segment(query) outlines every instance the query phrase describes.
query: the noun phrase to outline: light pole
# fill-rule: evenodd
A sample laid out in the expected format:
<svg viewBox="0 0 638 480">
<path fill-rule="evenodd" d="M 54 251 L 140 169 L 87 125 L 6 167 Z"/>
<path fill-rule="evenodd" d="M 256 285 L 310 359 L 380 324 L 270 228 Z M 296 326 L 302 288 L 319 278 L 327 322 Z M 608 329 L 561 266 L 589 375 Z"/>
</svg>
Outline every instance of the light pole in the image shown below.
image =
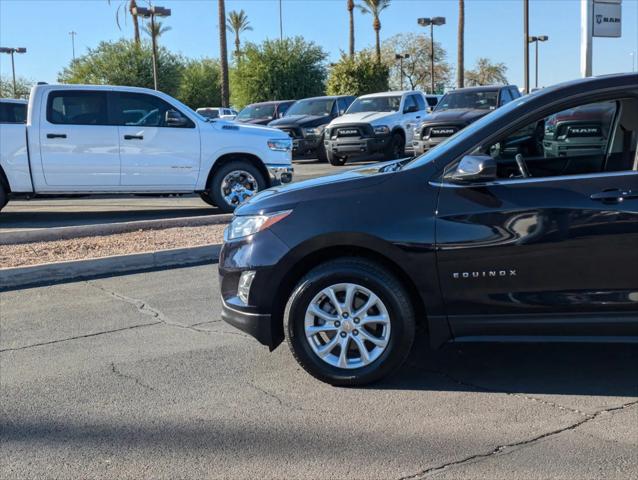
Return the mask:
<svg viewBox="0 0 638 480">
<path fill-rule="evenodd" d="M 68 33 L 71 37 L 72 43 L 72 57 L 74 61 L 75 59 L 75 43 L 74 41 L 77 34 L 77 32 L 73 31 L 72 31 Z"/>
<path fill-rule="evenodd" d="M 282 0 L 279 0 L 279 13 L 280 33 L 280 40 L 283 40 L 283 24 L 282 5 Z"/>
<path fill-rule="evenodd" d="M 27 49 L 22 47 L 16 48 L 0 47 L 0 53 L 6 53 L 11 55 L 12 72 L 13 82 L 13 94 L 17 99 L 16 77 L 15 72 L 14 53 L 22 54 L 26 53 Z"/>
<path fill-rule="evenodd" d="M 400 61 L 400 80 L 401 90 L 403 89 L 404 79 L 403 60 L 406 59 L 410 58 L 410 54 L 406 53 L 401 54 L 397 53 L 396 55 L 395 53 L 395 59 Z"/>
<path fill-rule="evenodd" d="M 528 39 L 529 43 L 535 43 L 535 88 L 538 89 L 539 67 L 539 55 L 538 42 L 543 42 L 548 41 L 549 37 L 544 35 L 542 36 L 530 36 Z"/>
<path fill-rule="evenodd" d="M 151 24 L 152 50 L 153 75 L 154 85 L 154 89 L 158 91 L 158 81 L 157 58 L 157 46 L 155 26 L 155 17 L 167 17 L 171 15 L 171 9 L 155 6 L 151 6 L 150 8 L 136 7 L 132 9 L 132 14 L 144 18 L 150 18 Z"/>
<path fill-rule="evenodd" d="M 524 34 L 523 38 L 524 42 L 524 93 L 528 95 L 530 91 L 529 84 L 529 0 L 523 0 L 523 18 Z"/>
<path fill-rule="evenodd" d="M 418 18 L 417 22 L 420 26 L 425 27 L 430 26 L 431 42 L 431 93 L 434 94 L 435 92 L 435 83 L 434 60 L 434 32 L 433 27 L 445 25 L 446 21 L 445 17 L 433 17 L 431 18 Z"/>
</svg>

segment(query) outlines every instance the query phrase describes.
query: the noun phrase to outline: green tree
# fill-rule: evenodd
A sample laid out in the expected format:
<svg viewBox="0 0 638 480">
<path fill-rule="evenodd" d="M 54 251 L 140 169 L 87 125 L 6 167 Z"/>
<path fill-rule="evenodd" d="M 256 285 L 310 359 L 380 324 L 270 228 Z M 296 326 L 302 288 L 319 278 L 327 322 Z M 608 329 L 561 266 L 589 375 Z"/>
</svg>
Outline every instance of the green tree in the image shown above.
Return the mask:
<svg viewBox="0 0 638 480">
<path fill-rule="evenodd" d="M 379 17 L 382 11 L 388 8 L 391 2 L 390 0 L 362 0 L 364 4 L 357 5 L 363 14 L 371 14 L 373 17 L 373 28 L 375 32 L 375 39 L 376 37 L 375 45 L 376 59 L 378 63 L 381 63 L 381 48 L 380 35 L 381 23 Z"/>
<path fill-rule="evenodd" d="M 507 84 L 508 82 L 506 76 L 507 68 L 504 63 L 492 63 L 488 58 L 479 58 L 474 69 L 465 72 L 465 82 L 466 86 L 477 86 L 499 84 Z"/>
<path fill-rule="evenodd" d="M 390 88 L 395 89 L 401 89 L 401 75 L 400 62 L 394 57 L 397 53 L 410 55 L 403 60 L 403 85 L 410 89 L 431 90 L 431 42 L 429 37 L 421 34 L 407 33 L 405 34 L 398 34 L 384 41 L 382 47 L 382 61 L 390 67 Z M 442 92 L 451 82 L 451 67 L 446 61 L 446 50 L 436 41 L 434 45 L 435 69 L 435 83 L 437 91 Z"/>
<path fill-rule="evenodd" d="M 114 42 L 101 42 L 95 49 L 89 49 L 87 53 L 69 64 L 58 76 L 58 80 L 62 83 L 78 83 L 135 86 L 153 88 L 152 50 L 149 42 L 144 42 L 137 46 L 134 41 L 122 39 Z M 163 47 L 158 48 L 158 71 L 159 89 L 170 95 L 176 95 L 185 63 L 183 57 L 171 53 Z"/>
<path fill-rule="evenodd" d="M 279 40 L 267 40 L 260 44 L 249 43 L 245 44 L 242 54 L 242 61 L 237 64 L 232 73 L 233 84 L 233 104 L 241 107 L 249 103 L 278 99 L 298 99 L 323 94 L 326 71 L 324 63 L 326 55 L 322 48 L 311 42 L 307 42 L 301 37 Z"/>
<path fill-rule="evenodd" d="M 144 31 L 151 37 L 156 36 L 154 37 L 158 38 L 168 31 L 172 30 L 172 27 L 168 26 L 164 26 L 162 22 L 156 21 L 154 23 L 148 22 L 143 27 Z"/>
<path fill-rule="evenodd" d="M 16 78 L 16 91 L 14 96 L 13 81 L 11 77 L 4 77 L 0 79 L 0 98 L 22 98 L 26 99 L 29 95 L 31 87 L 33 86 L 33 82 L 24 78 L 20 77 Z"/>
<path fill-rule="evenodd" d="M 184 68 L 177 94 L 178 99 L 192 108 L 219 106 L 221 103 L 221 93 L 219 88 L 220 82 L 220 66 L 217 60 L 209 59 L 205 59 L 189 61 Z"/>
<path fill-rule="evenodd" d="M 227 24 L 227 28 L 235 35 L 235 53 L 237 57 L 240 55 L 240 34 L 246 31 L 251 31 L 253 30 L 248 19 L 248 18 L 243 9 L 240 12 L 234 11 L 229 12 Z"/>
<path fill-rule="evenodd" d="M 343 53 L 338 63 L 332 65 L 327 83 L 327 93 L 330 95 L 352 95 L 359 96 L 365 94 L 389 90 L 389 67 L 384 63 L 378 63 L 373 55 L 367 51 L 361 51 L 352 58 L 344 53 Z"/>
</svg>

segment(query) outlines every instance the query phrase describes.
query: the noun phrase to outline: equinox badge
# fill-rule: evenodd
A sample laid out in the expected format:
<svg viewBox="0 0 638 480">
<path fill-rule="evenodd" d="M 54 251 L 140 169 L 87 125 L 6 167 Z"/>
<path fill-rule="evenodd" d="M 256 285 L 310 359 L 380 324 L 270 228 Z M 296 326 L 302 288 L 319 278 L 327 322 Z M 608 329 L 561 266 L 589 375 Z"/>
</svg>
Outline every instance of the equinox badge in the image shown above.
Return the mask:
<svg viewBox="0 0 638 480">
<path fill-rule="evenodd" d="M 510 269 L 506 270 L 495 270 L 483 271 L 461 272 L 453 272 L 451 276 L 455 279 L 483 278 L 512 277 L 517 276 L 517 271 L 514 269 Z"/>
</svg>

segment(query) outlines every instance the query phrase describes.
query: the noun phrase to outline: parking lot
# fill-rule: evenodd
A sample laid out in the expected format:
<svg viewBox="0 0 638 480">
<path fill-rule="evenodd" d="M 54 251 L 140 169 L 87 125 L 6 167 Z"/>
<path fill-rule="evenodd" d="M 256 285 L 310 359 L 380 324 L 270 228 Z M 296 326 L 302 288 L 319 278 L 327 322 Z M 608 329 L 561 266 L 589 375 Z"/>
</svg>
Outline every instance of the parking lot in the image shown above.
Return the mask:
<svg viewBox="0 0 638 480">
<path fill-rule="evenodd" d="M 297 366 L 285 345 L 271 354 L 252 339 L 221 322 L 216 265 L 206 265 L 0 293 L 1 438 L 0 478 L 317 478 L 390 479 L 447 478 L 487 479 L 536 478 L 636 478 L 637 471 L 638 409 L 636 371 L 638 352 L 635 346 L 566 344 L 501 346 L 490 344 L 453 346 L 431 353 L 422 339 L 405 367 L 388 380 L 364 389 L 333 388 L 312 379 Z"/>
<path fill-rule="evenodd" d="M 24 200 L 11 201 L 0 215 L 0 232 L 27 229 L 56 227 L 142 220 L 175 218 L 216 214 L 217 210 L 204 203 L 197 195 L 185 195 L 183 196 L 109 196 L 85 197 Z M 294 165 L 295 171 L 294 181 L 300 181 L 336 173 L 368 164 L 373 160 L 363 158 L 352 162 L 343 167 L 334 167 L 327 163 L 309 159 L 297 160 Z"/>
</svg>

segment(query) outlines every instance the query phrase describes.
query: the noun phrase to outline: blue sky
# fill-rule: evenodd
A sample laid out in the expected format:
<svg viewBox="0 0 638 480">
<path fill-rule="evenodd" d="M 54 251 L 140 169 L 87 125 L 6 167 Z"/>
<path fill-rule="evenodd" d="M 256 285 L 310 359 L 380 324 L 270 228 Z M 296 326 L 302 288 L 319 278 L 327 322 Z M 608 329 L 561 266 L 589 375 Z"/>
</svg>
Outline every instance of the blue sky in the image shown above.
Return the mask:
<svg viewBox="0 0 638 480">
<path fill-rule="evenodd" d="M 104 0 L 0 0 L 0 45 L 26 47 L 29 53 L 15 57 L 17 74 L 35 81 L 55 82 L 58 72 L 72 59 L 69 31 L 77 31 L 76 50 L 78 55 L 102 41 L 133 36 L 130 18 L 120 32 L 115 22 L 115 11 L 121 0 L 112 0 L 110 5 Z M 508 80 L 521 86 L 523 82 L 522 41 L 522 0 L 466 0 L 466 67 L 471 66 L 477 58 L 483 56 L 508 65 Z M 547 85 L 579 76 L 579 46 L 580 0 L 530 0 L 530 34 L 549 35 L 550 41 L 541 45 L 540 84 Z M 299 35 L 322 46 L 330 54 L 330 61 L 339 57 L 339 51 L 348 49 L 348 18 L 344 0 L 283 0 L 284 36 Z M 154 4 L 171 8 L 172 16 L 164 22 L 173 29 L 161 37 L 161 42 L 170 49 L 192 57 L 217 57 L 219 50 L 217 27 L 217 0 L 156 0 Z M 436 28 L 435 37 L 447 50 L 450 63 L 456 63 L 456 31 L 458 1 L 454 0 L 393 0 L 391 7 L 382 14 L 382 39 L 403 32 L 420 32 L 415 18 L 422 16 L 446 16 L 448 25 Z M 632 70 L 631 52 L 638 52 L 638 0 L 623 0 L 623 37 L 619 39 L 594 39 L 594 75 Z M 227 11 L 245 9 L 254 30 L 244 34 L 243 39 L 258 42 L 266 38 L 279 38 L 278 0 L 226 0 Z M 356 48 L 373 46 L 372 17 L 356 12 Z M 7 76 L 11 74 L 9 56 L 0 55 L 0 75 Z M 531 73 L 533 83 L 533 63 Z"/>
</svg>

